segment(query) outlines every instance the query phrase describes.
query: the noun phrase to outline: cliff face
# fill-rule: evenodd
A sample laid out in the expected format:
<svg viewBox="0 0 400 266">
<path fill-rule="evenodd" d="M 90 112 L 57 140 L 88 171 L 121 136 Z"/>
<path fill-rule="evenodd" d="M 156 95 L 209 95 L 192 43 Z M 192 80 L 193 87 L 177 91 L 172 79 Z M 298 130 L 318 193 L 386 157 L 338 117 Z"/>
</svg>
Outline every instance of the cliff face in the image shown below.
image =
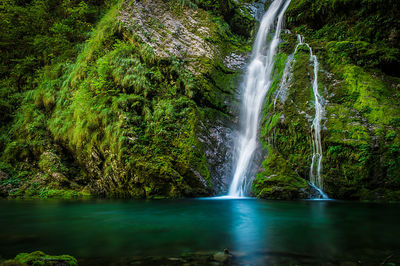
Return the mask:
<svg viewBox="0 0 400 266">
<path fill-rule="evenodd" d="M 255 20 L 253 6 L 244 2 L 216 1 L 201 2 L 152 0 L 148 1 L 120 1 L 108 9 L 96 26 L 73 62 L 63 61 L 48 65 L 38 71 L 37 85 L 24 94 L 24 99 L 13 121 L 6 130 L 11 128 L 2 156 L 1 189 L 3 195 L 41 197 L 61 196 L 66 197 L 89 194 L 117 197 L 171 197 L 213 195 L 226 189 L 225 167 L 230 159 L 228 149 L 231 144 L 231 131 L 234 127 L 236 84 L 250 48 L 248 38 L 251 34 Z M 244 24 L 237 21 L 249 21 Z"/>
<path fill-rule="evenodd" d="M 400 112 L 399 103 L 400 66 L 399 19 L 397 15 L 399 11 L 399 3 L 395 1 L 324 1 L 293 0 L 287 12 L 287 27 L 291 32 L 284 34 L 279 55 L 276 60 L 275 81 L 267 99 L 264 111 L 265 117 L 262 127 L 262 139 L 268 154 L 263 164 L 265 170 L 259 174 L 253 186 L 254 194 L 264 198 L 281 198 L 285 199 L 307 197 L 309 192 L 315 193 L 306 183 L 310 178 L 310 169 L 313 151 L 313 133 L 312 124 L 315 117 L 315 100 L 312 88 L 314 77 L 314 67 L 309 48 L 305 45 L 300 45 L 295 53 L 295 48 L 298 43 L 296 34 L 301 34 L 312 49 L 320 64 L 318 72 L 318 88 L 324 110 L 321 125 L 321 136 L 323 153 L 322 166 L 323 189 L 330 197 L 339 199 L 386 200 L 400 200 L 400 179 L 399 126 Z"/>
</svg>

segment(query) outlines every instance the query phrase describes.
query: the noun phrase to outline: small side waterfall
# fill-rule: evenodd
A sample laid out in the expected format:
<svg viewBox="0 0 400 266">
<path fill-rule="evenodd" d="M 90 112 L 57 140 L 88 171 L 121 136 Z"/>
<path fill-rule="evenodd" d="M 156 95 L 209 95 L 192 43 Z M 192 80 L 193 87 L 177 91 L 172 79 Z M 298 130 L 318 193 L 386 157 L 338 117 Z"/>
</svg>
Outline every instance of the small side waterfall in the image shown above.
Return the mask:
<svg viewBox="0 0 400 266">
<path fill-rule="evenodd" d="M 287 95 L 286 95 L 288 87 L 292 79 L 293 75 L 293 65 L 295 61 L 294 56 L 292 53 L 288 58 L 285 64 L 285 68 L 284 68 L 279 86 L 274 99 L 274 111 L 275 109 L 277 101 L 279 97 L 282 103 L 286 100 Z"/>
<path fill-rule="evenodd" d="M 249 166 L 253 158 L 258 143 L 257 139 L 260 116 L 265 97 L 271 85 L 272 81 L 271 75 L 274 65 L 274 57 L 276 54 L 283 23 L 284 14 L 290 3 L 290 0 L 274 0 L 264 15 L 261 22 L 252 51 L 251 61 L 247 69 L 244 81 L 243 99 L 241 109 L 241 127 L 239 136 L 236 142 L 236 161 L 234 167 L 234 171 L 233 180 L 230 187 L 228 197 L 244 197 L 246 194 L 246 186 L 251 182 L 246 182 L 249 174 Z M 271 41 L 268 41 L 268 35 L 273 34 Z"/>
<path fill-rule="evenodd" d="M 299 45 L 306 45 L 310 52 L 310 59 L 313 63 L 313 69 L 314 75 L 312 83 L 314 97 L 315 111 L 315 115 L 311 127 L 312 136 L 313 152 L 312 160 L 310 168 L 310 180 L 311 186 L 315 188 L 319 192 L 321 199 L 328 199 L 328 197 L 323 191 L 322 166 L 322 159 L 323 157 L 321 141 L 321 121 L 325 112 L 325 108 L 322 104 L 324 101 L 323 97 L 319 94 L 318 87 L 318 78 L 319 64 L 316 55 L 313 54 L 312 49 L 304 40 L 302 36 L 298 35 L 298 40 L 299 42 L 296 48 L 296 52 Z"/>
</svg>

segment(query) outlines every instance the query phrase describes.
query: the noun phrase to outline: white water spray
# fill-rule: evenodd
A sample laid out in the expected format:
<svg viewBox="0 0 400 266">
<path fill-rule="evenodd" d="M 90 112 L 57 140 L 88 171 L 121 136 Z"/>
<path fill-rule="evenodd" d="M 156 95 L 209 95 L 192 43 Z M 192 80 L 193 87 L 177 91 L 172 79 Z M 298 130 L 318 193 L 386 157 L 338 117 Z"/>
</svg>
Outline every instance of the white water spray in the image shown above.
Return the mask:
<svg viewBox="0 0 400 266">
<path fill-rule="evenodd" d="M 310 182 L 312 187 L 317 190 L 320 195 L 322 199 L 328 199 L 328 197 L 323 191 L 322 166 L 322 157 L 323 159 L 321 140 L 321 121 L 325 112 L 324 106 L 322 105 L 323 97 L 319 94 L 318 87 L 318 78 L 319 64 L 316 56 L 313 54 L 312 49 L 304 40 L 302 36 L 298 35 L 298 39 L 299 43 L 296 47 L 295 53 L 300 45 L 306 45 L 310 52 L 310 59 L 313 63 L 314 69 L 314 75 L 312 83 L 313 92 L 314 96 L 315 110 L 315 115 L 311 127 L 312 136 L 313 152 L 312 160 L 310 168 Z"/>
<path fill-rule="evenodd" d="M 234 174 L 228 195 L 230 197 L 244 197 L 246 194 L 246 186 L 251 182 L 246 182 L 249 172 L 249 165 L 250 165 L 257 147 L 257 142 L 259 119 L 264 100 L 272 82 L 271 75 L 274 65 L 274 60 L 279 42 L 279 38 L 282 28 L 284 14 L 290 3 L 290 0 L 274 0 L 263 17 L 257 34 L 252 53 L 251 62 L 248 66 L 244 81 L 243 100 L 241 110 L 241 128 L 236 147 L 236 156 L 237 160 L 234 169 Z M 268 35 L 273 33 L 276 18 L 277 20 L 274 34 L 271 41 L 267 42 Z"/>
</svg>

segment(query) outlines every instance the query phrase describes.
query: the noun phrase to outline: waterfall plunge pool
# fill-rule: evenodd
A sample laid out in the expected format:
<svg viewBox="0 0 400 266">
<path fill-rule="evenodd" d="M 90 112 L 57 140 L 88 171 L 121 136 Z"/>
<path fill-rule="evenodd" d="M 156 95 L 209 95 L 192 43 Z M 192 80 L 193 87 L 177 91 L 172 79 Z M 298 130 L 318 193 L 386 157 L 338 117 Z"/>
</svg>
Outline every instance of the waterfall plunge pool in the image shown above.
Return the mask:
<svg viewBox="0 0 400 266">
<path fill-rule="evenodd" d="M 211 254 L 228 248 L 234 256 L 233 265 L 279 265 L 298 264 L 303 265 L 357 263 L 376 265 L 386 261 L 400 263 L 400 231 L 398 227 L 400 216 L 400 204 L 381 204 L 327 201 L 271 201 L 252 199 L 235 199 L 215 200 L 183 199 L 181 200 L 133 200 L 129 201 L 111 200 L 61 201 L 53 200 L 36 201 L 0 200 L 0 255 L 4 258 L 13 258 L 17 253 L 41 250 L 49 254 L 69 254 L 75 256 L 82 265 L 107 265 L 123 258 L 157 256 L 169 258 L 189 254 Z"/>
</svg>

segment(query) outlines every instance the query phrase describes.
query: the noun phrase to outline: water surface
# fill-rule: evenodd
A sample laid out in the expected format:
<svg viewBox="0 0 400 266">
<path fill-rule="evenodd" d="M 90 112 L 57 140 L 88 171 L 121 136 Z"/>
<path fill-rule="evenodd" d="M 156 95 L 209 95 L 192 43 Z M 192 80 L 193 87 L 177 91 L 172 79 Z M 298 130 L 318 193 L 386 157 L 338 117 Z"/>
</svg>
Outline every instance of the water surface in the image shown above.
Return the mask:
<svg viewBox="0 0 400 266">
<path fill-rule="evenodd" d="M 102 200 L 82 201 L 0 201 L 0 256 L 7 258 L 13 257 L 18 253 L 39 250 L 52 254 L 69 254 L 80 258 L 99 258 L 105 261 L 127 256 L 178 256 L 184 253 L 197 252 L 215 252 L 227 248 L 239 256 L 245 256 L 248 262 L 255 265 L 267 264 L 268 256 L 280 256 L 298 259 L 309 257 L 310 261 L 339 263 L 345 261 L 379 264 L 389 257 L 393 261 L 400 250 L 400 204 L 370 204 L 329 201 L 300 201 L 290 202 L 247 199 L 233 199 L 211 200 L 186 199 L 180 200 L 127 201 Z"/>
</svg>

